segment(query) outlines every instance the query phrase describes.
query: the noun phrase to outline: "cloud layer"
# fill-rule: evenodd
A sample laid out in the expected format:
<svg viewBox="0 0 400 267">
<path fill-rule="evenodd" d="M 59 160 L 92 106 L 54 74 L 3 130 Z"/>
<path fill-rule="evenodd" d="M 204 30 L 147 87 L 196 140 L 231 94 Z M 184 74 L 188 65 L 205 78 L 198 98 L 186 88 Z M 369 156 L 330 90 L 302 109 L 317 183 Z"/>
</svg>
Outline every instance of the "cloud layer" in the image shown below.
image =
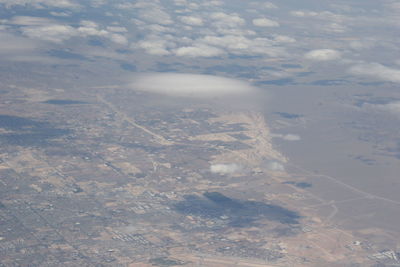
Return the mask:
<svg viewBox="0 0 400 267">
<path fill-rule="evenodd" d="M 137 75 L 134 79 L 132 86 L 135 90 L 145 91 L 150 92 L 174 96 L 195 97 L 231 96 L 244 94 L 253 92 L 256 89 L 246 82 L 240 80 L 208 75 L 189 74 L 181 73 L 149 73 L 145 74 Z"/>
</svg>

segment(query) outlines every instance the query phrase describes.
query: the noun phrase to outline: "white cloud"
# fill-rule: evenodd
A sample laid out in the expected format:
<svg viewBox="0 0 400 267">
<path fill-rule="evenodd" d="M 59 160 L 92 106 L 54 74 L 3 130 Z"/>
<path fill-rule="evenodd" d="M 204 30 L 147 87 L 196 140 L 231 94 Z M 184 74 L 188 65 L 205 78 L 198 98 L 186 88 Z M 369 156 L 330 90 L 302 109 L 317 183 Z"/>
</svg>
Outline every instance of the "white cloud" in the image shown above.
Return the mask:
<svg viewBox="0 0 400 267">
<path fill-rule="evenodd" d="M 59 43 L 72 37 L 77 35 L 76 29 L 68 25 L 60 25 L 54 24 L 56 25 L 34 26 L 30 26 L 21 28 L 23 35 L 24 35 L 30 38 Z"/>
<path fill-rule="evenodd" d="M 174 4 L 177 6 L 181 6 L 185 7 L 190 10 L 195 10 L 199 8 L 199 4 L 200 4 L 202 3 L 197 3 L 189 2 L 186 0 L 174 0 Z"/>
<path fill-rule="evenodd" d="M 260 5 L 261 8 L 270 9 L 277 9 L 278 7 L 274 4 L 270 2 L 265 2 Z M 258 6 L 258 3 L 257 4 Z"/>
<path fill-rule="evenodd" d="M 275 35 L 274 37 L 274 41 L 281 43 L 292 43 L 296 42 L 296 39 L 293 38 L 288 36 L 280 35 Z"/>
<path fill-rule="evenodd" d="M 196 41 L 203 43 L 213 46 L 223 48 L 230 52 L 230 53 L 242 55 L 248 55 L 261 54 L 270 56 L 274 57 L 287 55 L 283 47 L 275 45 L 274 41 L 266 38 L 258 38 L 250 39 L 244 36 L 228 35 L 223 36 L 206 36 Z"/>
<path fill-rule="evenodd" d="M 128 41 L 125 36 L 116 33 L 110 32 L 104 29 L 100 29 L 99 25 L 92 21 L 85 20 L 81 22 L 79 27 L 73 27 L 69 25 L 59 24 L 49 20 L 43 18 L 27 17 L 16 17 L 10 20 L 10 22 L 20 25 L 25 25 L 20 29 L 22 34 L 30 38 L 57 43 L 60 43 L 73 37 L 80 37 L 97 36 L 109 39 L 111 41 L 117 44 L 126 45 Z"/>
<path fill-rule="evenodd" d="M 283 139 L 287 141 L 297 141 L 301 140 L 300 136 L 299 135 L 291 134 L 285 134 L 287 135 L 283 135 L 282 138 Z"/>
<path fill-rule="evenodd" d="M 400 83 L 400 69 L 398 69 L 387 67 L 378 63 L 366 63 L 362 64 L 359 64 L 354 66 L 349 69 L 349 72 L 352 74 L 364 76 L 368 76 L 377 78 L 381 80 L 393 82 Z"/>
<path fill-rule="evenodd" d="M 69 8 L 73 8 L 80 7 L 80 5 L 73 1 L 65 0 L 0 0 L 0 3 L 4 4 L 7 8 L 19 5 L 22 6 L 30 5 L 39 8 L 44 7 L 48 7 Z"/>
<path fill-rule="evenodd" d="M 48 25 L 53 23 L 55 22 L 51 20 L 46 18 L 41 17 L 21 16 L 14 16 L 8 21 L 6 22 L 9 24 L 23 26 L 31 25 L 29 26 Z"/>
<path fill-rule="evenodd" d="M 225 3 L 223 1 L 219 0 L 211 0 L 209 1 L 205 1 L 202 3 L 201 4 L 202 6 L 207 7 L 212 7 L 221 6 Z"/>
<path fill-rule="evenodd" d="M 230 35 L 227 35 L 223 36 L 205 36 L 204 38 L 200 39 L 200 41 L 211 45 L 223 47 L 231 50 L 235 50 L 248 49 L 251 45 L 251 40 L 243 36 Z"/>
<path fill-rule="evenodd" d="M 210 171 L 213 173 L 222 174 L 220 175 L 232 174 L 238 171 L 240 171 L 241 167 L 238 165 L 234 163 L 230 163 L 232 164 L 214 164 L 210 166 Z"/>
<path fill-rule="evenodd" d="M 274 161 L 267 163 L 267 169 L 271 171 L 276 171 L 281 172 L 285 171 L 285 170 L 284 166 L 281 163 Z"/>
<path fill-rule="evenodd" d="M 117 26 L 107 26 L 106 29 L 111 32 L 121 33 L 125 33 L 128 32 L 126 28 L 125 27 Z"/>
<path fill-rule="evenodd" d="M 278 27 L 281 25 L 276 21 L 265 18 L 256 18 L 258 19 L 253 19 L 252 24 L 259 27 Z"/>
<path fill-rule="evenodd" d="M 219 56 L 224 54 L 226 53 L 222 50 L 218 48 L 206 45 L 198 44 L 200 45 L 194 46 L 181 47 L 175 50 L 175 54 L 178 56 L 197 57 L 212 57 Z"/>
<path fill-rule="evenodd" d="M 388 112 L 399 116 L 400 114 L 400 101 L 392 101 L 392 102 L 381 104 L 364 103 L 362 106 L 362 108 L 369 111 L 373 111 Z"/>
<path fill-rule="evenodd" d="M 307 53 L 306 53 L 304 57 L 307 59 L 317 61 L 327 61 L 336 60 L 341 58 L 341 56 L 340 52 L 337 51 L 332 49 L 316 49 L 318 50 L 313 50 Z"/>
<path fill-rule="evenodd" d="M 341 33 L 347 31 L 347 27 L 346 26 L 351 18 L 345 16 L 341 14 L 334 13 L 330 11 L 321 11 L 319 12 L 303 10 L 299 10 L 290 12 L 291 15 L 297 17 L 308 19 L 319 20 L 315 25 L 320 30 L 330 32 L 334 32 Z"/>
<path fill-rule="evenodd" d="M 142 25 L 146 30 L 151 32 L 152 33 L 168 33 L 175 32 L 175 30 L 169 27 L 167 27 L 157 24 L 149 24 L 151 25 L 144 24 L 146 25 Z"/>
<path fill-rule="evenodd" d="M 395 114 L 400 115 L 400 101 L 395 101 L 397 102 L 392 102 L 387 104 L 381 105 L 379 105 L 381 109 L 388 111 Z"/>
<path fill-rule="evenodd" d="M 169 39 L 174 39 L 168 35 L 164 35 L 163 37 L 154 35 L 156 36 L 149 36 L 147 39 L 140 41 L 133 45 L 133 48 L 139 48 L 144 49 L 147 53 L 152 55 L 163 56 L 170 55 L 171 53 L 168 49 L 175 47 L 175 43 Z"/>
<path fill-rule="evenodd" d="M 137 90 L 169 95 L 175 96 L 192 97 L 206 97 L 240 95 L 253 92 L 255 89 L 246 82 L 239 80 L 215 76 L 206 75 L 175 73 L 153 73 L 149 74 L 144 74 L 138 75 L 134 78 L 134 82 L 132 84 L 133 89 Z"/>
<path fill-rule="evenodd" d="M 334 23 L 331 23 L 325 27 L 326 32 L 327 31 L 339 33 L 342 33 L 347 31 L 347 27 L 346 26 L 339 23 L 338 23 L 332 22 Z"/>
<path fill-rule="evenodd" d="M 203 20 L 201 18 L 192 16 L 183 16 L 179 18 L 181 19 L 180 20 L 184 23 L 188 25 L 195 26 L 202 26 L 203 24 Z"/>
<path fill-rule="evenodd" d="M 301 140 L 300 136 L 299 135 L 291 134 L 287 134 L 282 137 L 282 138 L 287 141 L 297 141 Z"/>
<path fill-rule="evenodd" d="M 213 25 L 221 27 L 236 27 L 241 26 L 245 24 L 245 20 L 242 18 L 237 14 L 233 13 L 234 14 L 229 14 L 221 12 L 214 12 L 216 13 L 212 13 L 210 16 L 211 19 L 214 20 Z"/>
<path fill-rule="evenodd" d="M 364 38 L 366 39 L 354 40 L 350 41 L 349 44 L 350 48 L 356 50 L 370 49 L 371 48 L 375 46 L 378 41 L 373 39 L 374 38 Z"/>
<path fill-rule="evenodd" d="M 293 16 L 300 17 L 315 17 L 319 15 L 319 13 L 317 12 L 307 11 L 298 10 L 294 11 L 292 11 L 289 13 Z"/>
<path fill-rule="evenodd" d="M 58 12 L 52 11 L 49 13 L 53 16 L 58 17 L 69 17 L 71 14 L 67 12 Z"/>
<path fill-rule="evenodd" d="M 139 2 L 133 6 L 140 9 L 139 13 L 139 17 L 144 20 L 148 22 L 158 24 L 165 25 L 169 25 L 173 23 L 173 21 L 170 15 L 165 11 L 164 10 L 162 6 L 155 2 Z"/>
<path fill-rule="evenodd" d="M 301 140 L 301 137 L 299 135 L 293 134 L 285 134 L 287 135 L 279 134 L 272 134 L 271 136 L 273 137 L 280 138 L 286 141 L 297 141 Z"/>
<path fill-rule="evenodd" d="M 108 34 L 108 38 L 113 42 L 120 45 L 127 45 L 128 43 L 128 41 L 126 37 L 120 34 L 113 33 L 109 33 L 111 34 Z"/>
</svg>

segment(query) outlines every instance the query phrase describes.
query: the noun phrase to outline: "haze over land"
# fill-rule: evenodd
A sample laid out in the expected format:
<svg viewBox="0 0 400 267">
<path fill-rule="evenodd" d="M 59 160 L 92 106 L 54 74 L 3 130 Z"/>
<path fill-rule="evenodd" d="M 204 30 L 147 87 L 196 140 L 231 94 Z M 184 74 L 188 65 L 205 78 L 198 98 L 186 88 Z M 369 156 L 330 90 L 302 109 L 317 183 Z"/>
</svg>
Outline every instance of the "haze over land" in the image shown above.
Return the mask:
<svg viewBox="0 0 400 267">
<path fill-rule="evenodd" d="M 0 0 L 0 203 L 0 266 L 258 266 L 395 266 L 400 264 L 400 197 L 399 193 L 400 153 L 400 35 L 400 1 L 394 0 L 310 1 L 160 0 Z"/>
</svg>

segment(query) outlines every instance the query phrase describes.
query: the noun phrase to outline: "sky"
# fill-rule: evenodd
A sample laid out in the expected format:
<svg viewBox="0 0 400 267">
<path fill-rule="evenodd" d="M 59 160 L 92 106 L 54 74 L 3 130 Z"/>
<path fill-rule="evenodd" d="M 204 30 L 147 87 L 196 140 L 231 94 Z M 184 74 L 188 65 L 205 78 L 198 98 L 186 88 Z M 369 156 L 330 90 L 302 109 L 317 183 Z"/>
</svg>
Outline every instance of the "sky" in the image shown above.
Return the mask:
<svg viewBox="0 0 400 267">
<path fill-rule="evenodd" d="M 220 0 L 204 1 L 168 0 L 126 1 L 89 0 L 85 1 L 61 0 L 0 0 L 1 11 L 0 30 L 0 55 L 3 61 L 7 61 L 67 64 L 72 60 L 95 60 L 101 58 L 110 60 L 123 61 L 137 71 L 163 71 L 162 67 L 150 68 L 145 64 L 141 65 L 141 60 L 149 59 L 163 62 L 196 65 L 202 68 L 196 72 L 207 72 L 206 67 L 219 66 L 223 76 L 234 76 L 251 81 L 272 80 L 294 80 L 305 69 L 323 76 L 328 69 L 339 69 L 338 76 L 353 80 L 364 80 L 400 83 L 400 73 L 399 33 L 400 21 L 400 1 L 392 0 L 371 1 L 367 0 L 339 1 L 277 1 L 273 2 L 259 1 L 224 1 Z M 228 68 L 239 63 L 240 67 L 231 72 Z M 284 62 L 285 66 L 277 66 L 276 62 Z M 246 71 L 249 67 L 255 71 Z"/>
<path fill-rule="evenodd" d="M 145 90 L 157 93 L 185 96 L 210 96 L 249 91 L 252 87 L 264 88 L 269 86 L 308 85 L 332 86 L 343 84 L 362 86 L 384 86 L 395 87 L 400 83 L 400 0 L 309 1 L 265 1 L 213 0 L 209 1 L 165 0 L 128 1 L 124 0 L 88 0 L 84 1 L 66 0 L 0 0 L 0 58 L 4 65 L 17 64 L 33 64 L 37 66 L 68 66 L 75 64 L 82 74 L 86 71 L 96 72 L 101 64 L 109 66 L 110 72 L 124 76 L 126 83 L 134 89 Z M 366 103 L 361 108 L 373 112 L 385 112 L 400 116 L 400 99 L 393 98 L 383 103 Z M 185 87 L 185 82 L 191 79 L 191 91 L 186 92 L 164 88 L 165 79 L 170 88 Z"/>
</svg>

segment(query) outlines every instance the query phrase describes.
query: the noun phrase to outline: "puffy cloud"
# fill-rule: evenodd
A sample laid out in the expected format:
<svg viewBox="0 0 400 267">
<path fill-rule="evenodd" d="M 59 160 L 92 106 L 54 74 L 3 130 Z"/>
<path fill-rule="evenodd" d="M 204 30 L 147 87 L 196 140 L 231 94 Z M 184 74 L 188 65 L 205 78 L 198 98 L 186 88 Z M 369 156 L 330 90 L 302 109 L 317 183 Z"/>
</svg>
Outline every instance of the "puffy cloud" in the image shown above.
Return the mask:
<svg viewBox="0 0 400 267">
<path fill-rule="evenodd" d="M 117 44 L 126 45 L 128 42 L 125 36 L 116 33 L 110 32 L 104 29 L 100 29 L 96 23 L 92 21 L 81 21 L 80 26 L 78 27 L 73 27 L 69 25 L 59 24 L 53 22 L 53 21 L 38 17 L 16 17 L 12 19 L 11 18 L 10 22 L 18 25 L 22 25 L 21 30 L 22 34 L 30 38 L 57 43 L 60 43 L 73 37 L 78 37 L 97 36 L 106 38 Z"/>
<path fill-rule="evenodd" d="M 271 171 L 275 171 L 280 172 L 286 171 L 285 170 L 284 166 L 280 163 L 276 161 L 272 161 L 267 164 L 267 169 Z"/>
<path fill-rule="evenodd" d="M 275 35 L 274 37 L 274 41 L 281 43 L 292 43 L 296 42 L 296 39 L 293 38 L 288 36 L 282 35 Z"/>
<path fill-rule="evenodd" d="M 327 25 L 328 26 L 324 29 L 327 31 L 339 33 L 342 33 L 347 31 L 347 27 L 346 26 L 339 23 L 334 23 L 334 22 Z"/>
<path fill-rule="evenodd" d="M 289 13 L 293 16 L 300 17 L 315 17 L 319 15 L 319 13 L 318 12 L 308 11 L 296 10 L 297 11 L 292 11 Z"/>
<path fill-rule="evenodd" d="M 0 4 L 4 4 L 7 8 L 19 5 L 22 6 L 31 5 L 38 8 L 43 7 L 47 7 L 68 8 L 73 8 L 80 7 L 80 5 L 73 1 L 67 0 L 0 0 Z"/>
<path fill-rule="evenodd" d="M 53 16 L 58 17 L 69 17 L 71 14 L 67 12 L 58 12 L 52 11 L 49 13 Z"/>
<path fill-rule="evenodd" d="M 240 171 L 241 167 L 238 165 L 234 163 L 230 163 L 232 164 L 214 164 L 210 166 L 210 171 L 213 173 L 222 174 L 220 175 L 232 174 L 238 171 Z"/>
<path fill-rule="evenodd" d="M 393 82 L 400 83 L 400 69 L 398 69 L 387 67 L 378 63 L 366 63 L 364 64 L 359 64 L 354 66 L 349 69 L 349 72 L 352 74 L 366 76 L 375 77 L 381 80 Z"/>
<path fill-rule="evenodd" d="M 175 30 L 174 29 L 170 27 L 166 27 L 158 24 L 149 24 L 151 25 L 146 24 L 144 25 L 140 25 L 142 26 L 148 31 L 152 33 L 152 34 L 159 33 L 168 33 L 175 32 Z"/>
<path fill-rule="evenodd" d="M 275 57 L 276 56 L 282 56 L 286 55 L 284 48 L 276 46 L 274 41 L 266 38 L 258 38 L 250 39 L 244 36 L 228 35 L 223 36 L 206 36 L 197 41 L 210 45 L 226 49 L 231 53 L 240 55 L 245 54 L 247 55 L 262 54 Z"/>
<path fill-rule="evenodd" d="M 351 49 L 358 50 L 369 49 L 373 47 L 377 44 L 378 41 L 371 38 L 364 38 L 366 39 L 357 40 L 353 40 L 349 42 L 349 46 Z"/>
<path fill-rule="evenodd" d="M 46 18 L 41 17 L 23 16 L 14 16 L 7 22 L 8 24 L 24 26 L 31 25 L 29 26 L 40 25 L 48 25 L 53 23 L 55 22 L 51 20 Z"/>
<path fill-rule="evenodd" d="M 380 106 L 381 109 L 388 111 L 395 114 L 400 115 L 400 101 L 395 101 L 397 102 L 392 102 L 387 104 L 381 105 Z"/>
<path fill-rule="evenodd" d="M 191 3 L 186 0 L 174 0 L 174 4 L 177 6 L 183 6 L 189 9 L 197 9 L 199 8 L 199 4 L 195 3 Z"/>
<path fill-rule="evenodd" d="M 175 43 L 169 40 L 170 39 L 168 35 L 163 36 L 165 37 L 155 36 L 151 36 L 146 39 L 147 40 L 140 41 L 133 45 L 133 48 L 139 48 L 144 49 L 147 53 L 152 55 L 163 56 L 170 55 L 171 53 L 169 50 L 169 48 L 175 47 Z"/>
<path fill-rule="evenodd" d="M 206 45 L 198 44 L 200 45 L 194 46 L 181 47 L 175 50 L 175 54 L 178 56 L 197 57 L 212 57 L 219 56 L 224 54 L 226 53 L 222 50 L 218 48 Z"/>
<path fill-rule="evenodd" d="M 307 53 L 306 53 L 304 57 L 307 59 L 317 61 L 327 61 L 336 60 L 341 58 L 341 56 L 340 52 L 337 51 L 332 49 L 316 49 L 318 50 L 313 50 Z"/>
<path fill-rule="evenodd" d="M 318 23 L 318 29 L 320 29 L 324 31 L 341 33 L 346 31 L 347 29 L 344 22 L 349 20 L 349 18 L 340 14 L 337 14 L 330 11 L 323 11 L 319 12 L 303 10 L 296 10 L 298 11 L 294 11 L 290 12 L 291 15 L 297 17 L 315 19 L 322 21 L 323 21 L 328 24 L 322 24 Z"/>
<path fill-rule="evenodd" d="M 144 74 L 138 75 L 134 78 L 134 82 L 132 84 L 133 89 L 150 92 L 175 96 L 192 97 L 210 97 L 228 95 L 228 96 L 235 95 L 240 95 L 253 92 L 254 88 L 244 81 L 216 76 L 192 74 L 174 73 L 151 73 L 149 74 Z"/>
<path fill-rule="evenodd" d="M 281 25 L 276 21 L 265 18 L 256 18 L 258 19 L 253 19 L 252 24 L 259 27 L 278 27 Z"/>
<path fill-rule="evenodd" d="M 204 38 L 200 39 L 200 41 L 211 45 L 223 47 L 232 50 L 248 49 L 251 45 L 251 40 L 243 36 L 227 35 L 225 36 L 205 36 Z"/>
<path fill-rule="evenodd" d="M 289 141 L 297 141 L 301 140 L 301 139 L 299 135 L 291 134 L 287 134 L 281 137 L 284 138 L 282 139 Z"/>
<path fill-rule="evenodd" d="M 140 9 L 139 13 L 139 17 L 147 22 L 164 25 L 169 25 L 173 23 L 173 21 L 171 17 L 158 2 L 139 2 L 135 4 L 134 3 L 134 8 L 136 8 Z"/>
<path fill-rule="evenodd" d="M 113 42 L 120 45 L 127 45 L 128 43 L 128 41 L 126 37 L 120 34 L 113 33 L 109 33 L 111 34 L 108 34 L 108 39 L 109 39 Z"/>
<path fill-rule="evenodd" d="M 328 11 L 323 11 L 319 12 L 303 10 L 296 10 L 298 11 L 293 11 L 289 13 L 293 16 L 300 17 L 318 18 L 319 19 L 333 21 L 337 22 L 341 22 L 346 18 L 342 15 L 338 14 Z"/>
<path fill-rule="evenodd" d="M 271 136 L 273 137 L 280 138 L 287 141 L 297 141 L 301 140 L 301 137 L 299 135 L 293 134 L 285 134 L 287 135 L 279 134 L 272 134 Z"/>
<path fill-rule="evenodd" d="M 221 27 L 236 27 L 241 26 L 245 24 L 245 20 L 242 18 L 237 14 L 229 14 L 221 12 L 215 12 L 210 15 L 210 18 L 214 20 L 214 25 Z"/>
<path fill-rule="evenodd" d="M 274 9 L 278 8 L 276 5 L 270 2 L 265 2 L 260 5 L 262 7 L 260 8 L 270 9 Z"/>
<path fill-rule="evenodd" d="M 203 20 L 201 18 L 192 16 L 183 16 L 179 18 L 181 19 L 180 20 L 184 23 L 188 25 L 195 26 L 202 26 L 203 24 Z"/>
<path fill-rule="evenodd" d="M 106 29 L 111 32 L 124 33 L 128 32 L 126 28 L 125 27 L 117 26 L 107 26 Z"/>
<path fill-rule="evenodd" d="M 76 29 L 68 25 L 58 25 L 54 24 L 56 25 L 35 26 L 23 27 L 22 29 L 22 33 L 30 38 L 38 39 L 57 43 L 61 43 L 61 42 L 70 38 L 77 35 Z"/>
</svg>

